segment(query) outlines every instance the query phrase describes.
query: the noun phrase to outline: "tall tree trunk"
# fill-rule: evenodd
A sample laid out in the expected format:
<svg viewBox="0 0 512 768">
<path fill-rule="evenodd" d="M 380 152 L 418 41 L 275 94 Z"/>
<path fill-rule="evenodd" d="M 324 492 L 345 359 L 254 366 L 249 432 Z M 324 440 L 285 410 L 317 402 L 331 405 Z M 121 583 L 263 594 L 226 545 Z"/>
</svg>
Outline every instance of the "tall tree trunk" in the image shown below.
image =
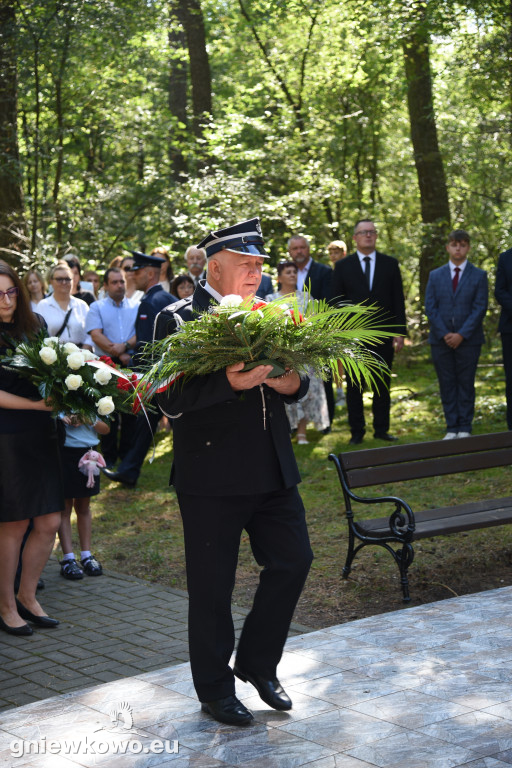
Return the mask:
<svg viewBox="0 0 512 768">
<path fill-rule="evenodd" d="M 55 93 L 55 109 L 57 124 L 58 135 L 56 148 L 57 154 L 57 161 L 54 180 L 52 198 L 56 225 L 56 240 L 59 247 L 63 244 L 63 225 L 59 199 L 60 191 L 60 186 L 64 161 L 64 119 L 63 96 L 63 83 L 70 47 L 71 33 L 72 25 L 75 21 L 73 15 L 73 8 L 71 5 L 67 10 L 68 14 L 65 21 L 64 34 L 62 44 L 62 48 L 58 71 L 54 77 Z"/>
<path fill-rule="evenodd" d="M 402 42 L 404 55 L 408 105 L 412 143 L 421 199 L 421 212 L 424 232 L 420 260 L 420 294 L 423 301 L 429 273 L 433 268 L 440 265 L 445 257 L 445 244 L 450 225 L 450 213 L 448 195 L 443 163 L 439 148 L 435 116 L 429 50 L 429 35 L 424 14 L 424 5 L 419 3 L 416 9 L 420 15 L 412 29 Z"/>
<path fill-rule="evenodd" d="M 192 91 L 192 103 L 194 119 L 193 130 L 196 137 L 202 138 L 204 127 L 212 112 L 212 93 L 211 74 L 207 49 L 204 22 L 200 0 L 177 0 L 177 12 L 184 29 L 189 56 L 190 76 Z"/>
<path fill-rule="evenodd" d="M 0 257 L 14 264 L 17 260 L 17 253 L 21 250 L 24 239 L 25 229 L 23 210 L 23 199 L 18 145 L 17 124 L 17 34 L 14 0 L 0 0 Z"/>
<path fill-rule="evenodd" d="M 170 50 L 170 62 L 168 96 L 169 109 L 174 119 L 170 129 L 169 144 L 169 156 L 171 167 L 171 175 L 177 181 L 185 181 L 188 168 L 184 148 L 188 130 L 187 100 L 188 72 L 186 55 L 187 43 L 184 29 L 181 23 L 178 4 L 180 0 L 171 0 L 170 7 L 170 23 L 168 35 Z"/>
</svg>

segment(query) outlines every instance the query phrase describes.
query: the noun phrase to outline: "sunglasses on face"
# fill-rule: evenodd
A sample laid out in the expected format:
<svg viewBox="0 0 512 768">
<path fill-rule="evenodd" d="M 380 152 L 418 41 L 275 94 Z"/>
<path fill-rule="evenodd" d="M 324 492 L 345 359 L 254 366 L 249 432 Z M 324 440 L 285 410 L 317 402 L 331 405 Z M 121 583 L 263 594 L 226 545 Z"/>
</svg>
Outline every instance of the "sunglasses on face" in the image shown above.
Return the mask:
<svg viewBox="0 0 512 768">
<path fill-rule="evenodd" d="M 59 283 L 62 284 L 70 283 L 72 282 L 72 278 L 66 277 L 55 277 L 54 280 Z"/>
</svg>

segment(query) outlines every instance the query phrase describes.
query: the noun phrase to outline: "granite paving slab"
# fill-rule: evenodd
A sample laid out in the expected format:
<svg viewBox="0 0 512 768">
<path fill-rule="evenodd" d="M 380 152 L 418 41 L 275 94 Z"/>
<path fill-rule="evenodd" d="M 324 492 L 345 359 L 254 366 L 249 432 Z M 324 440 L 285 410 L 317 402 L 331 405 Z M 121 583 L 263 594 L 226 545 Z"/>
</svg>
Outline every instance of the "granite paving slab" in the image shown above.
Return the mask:
<svg viewBox="0 0 512 768">
<path fill-rule="evenodd" d="M 153 667 L 140 658 L 141 670 L 102 684 L 87 685 L 80 677 L 82 688 L 0 711 L 0 768 L 94 768 L 155 768 L 374 768 L 505 768 L 512 765 L 512 683 L 508 665 L 511 635 L 512 587 L 414 607 L 289 637 L 278 674 L 295 704 L 291 712 L 278 712 L 263 704 L 250 684 L 237 682 L 237 694 L 255 716 L 254 724 L 239 728 L 222 725 L 200 711 L 187 662 Z M 96 642 L 91 657 L 66 657 L 66 650 L 53 644 L 41 657 L 49 666 L 39 666 L 36 653 L 25 659 L 26 649 L 9 642 L 0 679 L 0 687 L 14 687 L 13 679 L 31 669 L 41 689 L 51 692 L 43 673 L 52 676 L 51 663 L 80 672 L 76 664 L 102 666 Z M 136 651 L 127 649 L 119 635 L 120 651 L 116 660 L 115 645 L 109 644 L 110 661 L 121 671 L 135 664 Z M 159 619 L 169 609 L 158 586 Z"/>
</svg>

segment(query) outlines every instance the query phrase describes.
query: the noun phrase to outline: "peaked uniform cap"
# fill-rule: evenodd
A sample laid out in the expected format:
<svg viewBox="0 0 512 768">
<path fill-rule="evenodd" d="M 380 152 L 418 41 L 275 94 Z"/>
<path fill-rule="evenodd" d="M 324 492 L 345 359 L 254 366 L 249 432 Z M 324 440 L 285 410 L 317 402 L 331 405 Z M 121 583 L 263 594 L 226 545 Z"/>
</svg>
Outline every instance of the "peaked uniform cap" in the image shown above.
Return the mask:
<svg viewBox="0 0 512 768">
<path fill-rule="evenodd" d="M 150 266 L 156 268 L 161 268 L 161 265 L 166 261 L 162 258 L 146 254 L 141 252 L 135 251 L 131 251 L 134 258 L 134 263 L 132 267 L 132 272 L 142 268 Z"/>
<path fill-rule="evenodd" d="M 264 242 L 259 218 L 253 218 L 238 223 L 233 226 L 213 231 L 195 247 L 200 248 L 204 248 L 208 258 L 222 250 L 228 250 L 243 254 L 249 254 L 269 258 L 263 246 Z"/>
</svg>

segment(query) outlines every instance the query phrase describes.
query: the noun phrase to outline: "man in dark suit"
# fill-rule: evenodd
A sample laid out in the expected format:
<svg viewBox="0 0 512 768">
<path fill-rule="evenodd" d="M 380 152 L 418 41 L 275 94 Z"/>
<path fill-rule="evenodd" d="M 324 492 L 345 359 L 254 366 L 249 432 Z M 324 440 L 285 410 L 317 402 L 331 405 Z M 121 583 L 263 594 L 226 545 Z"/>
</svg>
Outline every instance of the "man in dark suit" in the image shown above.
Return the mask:
<svg viewBox="0 0 512 768">
<path fill-rule="evenodd" d="M 444 439 L 468 437 L 471 433 L 475 401 L 475 390 L 474 383 L 481 346 L 484 341 L 483 320 L 487 310 L 488 300 L 487 273 L 470 263 L 466 258 L 470 248 L 470 236 L 463 230 L 455 230 L 449 236 L 446 248 L 449 255 L 449 263 L 430 272 L 425 298 L 425 311 L 430 324 L 429 339 L 432 357 L 438 378 L 447 431 Z"/>
<path fill-rule="evenodd" d="M 176 490 L 184 527 L 189 605 L 189 642 L 192 677 L 203 711 L 222 723 L 248 725 L 254 717 L 235 696 L 235 676 L 254 685 L 263 701 L 277 710 L 288 710 L 293 705 L 275 675 L 292 617 L 313 557 L 306 527 L 304 507 L 296 486 L 300 479 L 292 448 L 284 405 L 306 395 L 309 382 L 291 370 L 276 378 L 268 378 L 273 367 L 262 365 L 242 373 L 243 362 L 204 376 L 195 376 L 182 384 L 176 383 L 156 397 L 161 410 L 173 420 L 174 458 L 170 481 Z M 259 285 L 265 252 L 258 218 L 210 234 L 198 247 L 206 247 L 208 267 L 206 280 L 201 280 L 192 297 L 181 300 L 158 315 L 154 336 L 160 339 L 174 332 L 183 321 L 193 321 L 232 293 L 246 298 L 254 296 Z M 256 561 L 263 567 L 252 609 L 245 621 L 238 645 L 234 670 L 228 665 L 235 644 L 231 604 L 241 533 L 246 529 Z"/>
<path fill-rule="evenodd" d="M 310 254 L 310 248 L 309 241 L 302 235 L 293 235 L 288 242 L 288 250 L 290 257 L 297 266 L 297 290 L 302 292 L 304 287 L 315 300 L 329 299 L 331 289 L 332 271 L 328 266 L 313 260 Z M 329 418 L 331 425 L 334 418 L 335 405 L 332 375 L 324 383 L 328 408 Z M 330 426 L 324 432 L 330 432 Z"/>
<path fill-rule="evenodd" d="M 364 219 L 358 221 L 354 229 L 354 238 L 357 248 L 356 252 L 337 262 L 334 267 L 332 287 L 332 301 L 336 303 L 343 301 L 355 304 L 362 303 L 378 306 L 381 311 L 379 321 L 386 329 L 395 332 L 397 336 L 385 340 L 372 348 L 387 364 L 389 372 L 372 387 L 373 395 L 372 409 L 374 434 L 375 438 L 391 442 L 397 438 L 389 433 L 390 417 L 390 374 L 395 350 L 400 351 L 403 346 L 406 329 L 405 304 L 401 276 L 398 261 L 394 258 L 379 252 L 375 248 L 378 233 L 372 220 Z M 350 444 L 360 444 L 363 440 L 365 432 L 365 421 L 362 391 L 357 383 L 347 379 L 346 396 L 349 421 L 351 432 Z"/>
<path fill-rule="evenodd" d="M 139 304 L 135 324 L 135 353 L 133 359 L 133 366 L 135 370 L 140 369 L 144 347 L 148 342 L 152 341 L 155 318 L 161 309 L 177 300 L 173 295 L 165 291 L 159 283 L 161 266 L 165 262 L 163 258 L 133 251 L 134 263 L 131 269 L 134 279 L 136 289 L 145 291 Z M 138 414 L 133 430 L 132 443 L 131 447 L 122 459 L 117 470 L 103 469 L 104 474 L 110 479 L 128 486 L 135 486 L 137 482 L 146 454 L 150 446 L 161 415 L 157 411 Z"/>
<path fill-rule="evenodd" d="M 501 306 L 501 311 L 498 328 L 501 337 L 506 384 L 507 424 L 508 429 L 512 431 L 512 247 L 499 255 L 496 275 L 495 290 L 495 298 Z"/>
</svg>

